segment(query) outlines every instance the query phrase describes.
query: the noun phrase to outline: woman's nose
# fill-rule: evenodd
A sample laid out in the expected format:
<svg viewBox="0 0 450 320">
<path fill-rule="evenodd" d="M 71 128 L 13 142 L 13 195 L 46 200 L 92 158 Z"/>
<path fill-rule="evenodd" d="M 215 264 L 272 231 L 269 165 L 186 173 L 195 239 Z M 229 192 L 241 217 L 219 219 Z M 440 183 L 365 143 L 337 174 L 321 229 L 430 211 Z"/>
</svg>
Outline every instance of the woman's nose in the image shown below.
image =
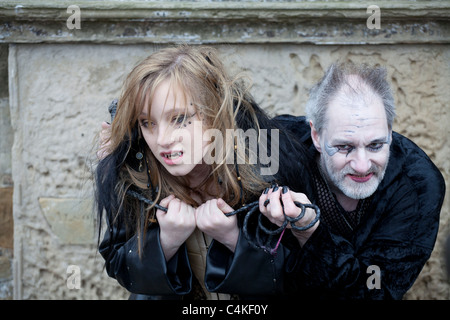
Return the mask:
<svg viewBox="0 0 450 320">
<path fill-rule="evenodd" d="M 158 129 L 157 144 L 161 146 L 162 147 L 166 147 L 172 144 L 174 141 L 172 133 L 172 130 L 170 130 L 169 126 L 159 126 Z"/>
<path fill-rule="evenodd" d="M 162 147 L 167 147 L 175 143 L 182 142 L 183 140 L 184 135 L 186 135 L 186 130 L 185 130 L 168 125 L 168 126 L 159 128 L 158 133 L 157 143 Z"/>
</svg>

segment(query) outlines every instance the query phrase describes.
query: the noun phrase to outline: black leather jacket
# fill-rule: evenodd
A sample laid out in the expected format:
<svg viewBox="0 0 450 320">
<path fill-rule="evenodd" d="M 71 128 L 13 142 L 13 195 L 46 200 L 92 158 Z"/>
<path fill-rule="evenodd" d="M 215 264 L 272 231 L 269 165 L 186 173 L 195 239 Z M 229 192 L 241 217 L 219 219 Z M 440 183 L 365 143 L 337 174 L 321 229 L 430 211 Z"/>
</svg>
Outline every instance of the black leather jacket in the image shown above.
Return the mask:
<svg viewBox="0 0 450 320">
<path fill-rule="evenodd" d="M 145 240 L 143 258 L 138 257 L 136 236 L 127 238 L 125 228 L 119 231 L 118 236 L 113 245 L 113 257 L 106 266 L 107 274 L 116 279 L 125 288 L 134 294 L 153 295 L 152 299 L 178 299 L 192 291 L 193 275 L 189 261 L 186 246 L 182 245 L 172 259 L 166 263 L 159 239 L 159 228 L 155 223 L 147 232 Z M 213 240 L 209 249 L 206 267 L 205 284 L 209 291 L 214 292 L 237 294 L 244 298 L 260 298 L 283 293 L 283 264 L 290 251 L 282 246 L 277 250 L 277 255 L 273 256 L 263 250 L 252 247 L 244 236 L 241 231 L 234 254 L 219 242 Z M 105 257 L 110 254 L 110 233 L 108 229 L 99 248 L 100 253 Z"/>
<path fill-rule="evenodd" d="M 193 284 L 193 273 L 189 262 L 186 245 L 182 245 L 174 256 L 166 263 L 159 239 L 159 228 L 158 224 L 152 224 L 146 233 L 142 258 L 138 257 L 136 235 L 128 235 L 124 226 L 118 230 L 116 226 L 109 226 L 99 247 L 99 251 L 106 261 L 106 270 L 109 276 L 114 278 L 137 298 L 151 298 L 138 295 L 150 295 L 152 299 L 176 299 L 185 296 L 191 292 Z M 227 293 L 237 295 L 241 298 L 265 298 L 283 295 L 285 291 L 284 266 L 292 246 L 299 246 L 296 242 L 288 241 L 290 235 L 283 236 L 283 241 L 291 244 L 279 246 L 275 256 L 264 250 L 251 245 L 244 235 L 242 229 L 244 214 L 238 214 L 240 233 L 234 254 L 220 243 L 213 240 L 208 251 L 206 265 L 205 279 L 197 279 L 205 282 L 206 287 L 210 292 Z M 272 181 L 276 182 L 281 185 L 289 185 L 288 181 L 297 181 L 307 166 L 298 164 L 304 160 L 304 150 L 299 147 L 292 147 L 293 139 L 286 136 L 287 133 L 280 130 L 280 160 L 279 171 Z M 276 121 L 265 122 L 267 118 L 261 117 L 260 122 L 262 128 L 277 126 Z M 247 118 L 243 117 L 239 127 L 244 129 L 248 128 Z M 246 202 L 259 201 L 257 197 Z M 248 233 L 252 234 L 251 226 Z M 291 153 L 294 148 L 297 153 Z M 110 237 L 114 233 L 114 240 Z M 290 165 L 284 165 L 284 161 Z"/>
</svg>

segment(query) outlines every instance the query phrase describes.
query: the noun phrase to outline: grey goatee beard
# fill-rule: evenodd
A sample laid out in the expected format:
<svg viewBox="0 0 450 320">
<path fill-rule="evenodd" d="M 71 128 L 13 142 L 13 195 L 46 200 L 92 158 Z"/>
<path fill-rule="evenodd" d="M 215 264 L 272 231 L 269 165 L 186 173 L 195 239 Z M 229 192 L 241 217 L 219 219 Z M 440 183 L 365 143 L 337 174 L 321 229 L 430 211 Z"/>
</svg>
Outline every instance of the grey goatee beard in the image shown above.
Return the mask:
<svg viewBox="0 0 450 320">
<path fill-rule="evenodd" d="M 364 199 L 370 197 L 377 189 L 384 177 L 387 167 L 389 158 L 388 158 L 384 167 L 382 167 L 372 164 L 368 172 L 362 175 L 354 171 L 348 163 L 342 170 L 335 169 L 330 157 L 322 153 L 320 157 L 319 165 L 323 175 L 330 187 L 335 190 L 338 190 L 348 197 L 354 199 Z M 358 182 L 350 181 L 345 177 L 349 174 L 360 176 L 365 176 L 373 172 L 373 176 L 368 182 Z"/>
</svg>

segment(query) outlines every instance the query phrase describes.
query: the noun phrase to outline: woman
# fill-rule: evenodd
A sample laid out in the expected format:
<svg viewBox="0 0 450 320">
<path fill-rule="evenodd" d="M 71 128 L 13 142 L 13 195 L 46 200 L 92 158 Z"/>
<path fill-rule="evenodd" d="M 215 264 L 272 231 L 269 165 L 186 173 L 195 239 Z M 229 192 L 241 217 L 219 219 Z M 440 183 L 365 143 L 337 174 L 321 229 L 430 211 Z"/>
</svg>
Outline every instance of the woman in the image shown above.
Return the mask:
<svg viewBox="0 0 450 320">
<path fill-rule="evenodd" d="M 256 215 L 250 216 L 234 211 L 246 204 L 256 204 L 251 211 L 258 209 L 258 198 L 280 197 L 282 193 L 307 203 L 305 195 L 291 192 L 286 186 L 290 180 L 294 191 L 302 191 L 299 177 L 304 174 L 302 149 L 283 131 L 279 131 L 276 121 L 268 118 L 252 99 L 241 83 L 230 79 L 213 48 L 181 46 L 155 52 L 134 68 L 126 79 L 107 141 L 103 141 L 102 154 L 107 154 L 99 163 L 96 172 L 96 196 L 100 221 L 105 211 L 108 228 L 98 250 L 106 260 L 106 271 L 130 292 L 165 299 L 188 297 L 199 299 L 227 299 L 231 297 L 220 293 L 236 294 L 249 297 L 283 293 L 283 261 L 290 251 L 280 243 L 281 236 L 257 233 L 258 225 Z M 268 163 L 260 160 L 263 153 L 275 157 L 279 170 L 270 175 L 261 175 L 262 169 L 268 169 Z M 256 132 L 256 149 L 250 139 L 246 144 L 238 132 Z M 306 215 L 296 225 L 307 225 L 315 215 L 309 208 Z M 277 139 L 270 137 L 265 141 L 261 128 L 277 134 Z M 276 247 L 276 256 L 260 248 L 265 246 Z M 278 189 L 275 184 L 286 185 Z"/>
</svg>

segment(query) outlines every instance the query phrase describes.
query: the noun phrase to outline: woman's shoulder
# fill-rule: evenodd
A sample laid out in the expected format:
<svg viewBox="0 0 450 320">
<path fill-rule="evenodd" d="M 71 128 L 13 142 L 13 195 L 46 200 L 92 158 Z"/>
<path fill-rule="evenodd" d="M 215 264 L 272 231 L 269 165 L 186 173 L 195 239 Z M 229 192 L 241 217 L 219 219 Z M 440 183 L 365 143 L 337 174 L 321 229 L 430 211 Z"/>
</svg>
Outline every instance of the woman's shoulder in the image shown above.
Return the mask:
<svg viewBox="0 0 450 320">
<path fill-rule="evenodd" d="M 274 117 L 273 119 L 278 125 L 281 129 L 285 129 L 289 133 L 295 136 L 300 141 L 304 142 L 310 138 L 310 128 L 306 121 L 305 116 L 296 116 L 288 114 L 284 114 Z"/>
</svg>

